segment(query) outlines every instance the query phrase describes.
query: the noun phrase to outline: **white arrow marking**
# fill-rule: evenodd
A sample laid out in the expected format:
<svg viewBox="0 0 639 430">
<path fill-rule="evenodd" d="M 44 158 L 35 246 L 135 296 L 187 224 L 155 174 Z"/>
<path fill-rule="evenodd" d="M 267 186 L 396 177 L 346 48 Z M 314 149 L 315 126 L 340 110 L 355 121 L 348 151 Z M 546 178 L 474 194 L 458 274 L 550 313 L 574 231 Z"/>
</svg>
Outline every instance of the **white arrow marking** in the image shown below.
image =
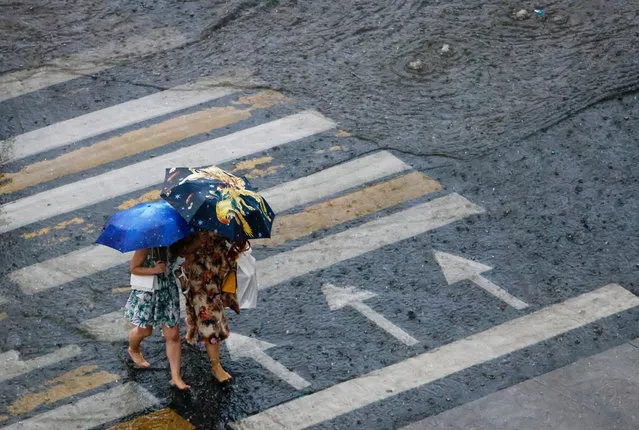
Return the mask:
<svg viewBox="0 0 639 430">
<path fill-rule="evenodd" d="M 518 310 L 527 308 L 529 305 L 521 300 L 513 296 L 503 289 L 482 276 L 480 274 L 493 269 L 483 264 L 450 254 L 437 251 L 433 251 L 435 258 L 441 269 L 448 284 L 450 285 L 463 280 L 469 280 L 501 300 Z"/>
<path fill-rule="evenodd" d="M 267 355 L 264 351 L 277 345 L 240 335 L 233 332 L 225 342 L 232 360 L 236 360 L 245 357 L 253 359 L 276 376 L 289 384 L 298 390 L 302 389 L 311 385 L 309 382 L 304 379 Z"/>
<path fill-rule="evenodd" d="M 406 345 L 411 346 L 419 342 L 417 340 L 362 302 L 365 300 L 376 296 L 376 294 L 365 290 L 359 290 L 354 287 L 339 288 L 331 284 L 325 284 L 322 289 L 330 309 L 335 310 L 348 306 L 352 307 L 374 323 Z"/>
</svg>

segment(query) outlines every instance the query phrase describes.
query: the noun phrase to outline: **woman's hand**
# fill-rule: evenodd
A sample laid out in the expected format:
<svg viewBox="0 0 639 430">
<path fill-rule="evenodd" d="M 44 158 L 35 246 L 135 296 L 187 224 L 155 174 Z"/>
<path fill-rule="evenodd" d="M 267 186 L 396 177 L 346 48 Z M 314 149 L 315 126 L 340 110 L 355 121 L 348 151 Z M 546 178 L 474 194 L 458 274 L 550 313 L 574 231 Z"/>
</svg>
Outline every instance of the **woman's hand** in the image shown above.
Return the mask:
<svg viewBox="0 0 639 430">
<path fill-rule="evenodd" d="M 166 268 L 166 264 L 165 263 L 160 261 L 161 262 L 157 262 L 153 269 L 155 274 L 161 274 L 165 273 Z"/>
</svg>

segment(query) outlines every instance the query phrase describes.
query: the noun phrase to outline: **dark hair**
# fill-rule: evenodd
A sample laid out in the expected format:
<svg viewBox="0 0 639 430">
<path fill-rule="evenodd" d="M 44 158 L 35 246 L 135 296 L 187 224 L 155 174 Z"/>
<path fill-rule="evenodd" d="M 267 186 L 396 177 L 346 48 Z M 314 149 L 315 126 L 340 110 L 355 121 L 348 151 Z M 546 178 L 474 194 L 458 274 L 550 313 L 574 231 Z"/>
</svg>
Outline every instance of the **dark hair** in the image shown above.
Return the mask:
<svg viewBox="0 0 639 430">
<path fill-rule="evenodd" d="M 234 260 L 236 260 L 241 253 L 247 251 L 250 247 L 250 242 L 247 240 L 243 240 L 241 241 L 237 241 L 232 244 L 227 254 L 227 258 Z"/>
<path fill-rule="evenodd" d="M 176 256 L 182 255 L 185 250 L 197 239 L 197 233 L 192 233 L 187 236 L 175 242 L 169 246 L 169 251 L 171 255 Z"/>
<path fill-rule="evenodd" d="M 167 264 L 171 254 L 169 248 L 167 247 L 154 247 L 156 248 L 151 248 L 150 251 L 151 258 L 157 261 L 158 260 L 164 261 Z"/>
</svg>

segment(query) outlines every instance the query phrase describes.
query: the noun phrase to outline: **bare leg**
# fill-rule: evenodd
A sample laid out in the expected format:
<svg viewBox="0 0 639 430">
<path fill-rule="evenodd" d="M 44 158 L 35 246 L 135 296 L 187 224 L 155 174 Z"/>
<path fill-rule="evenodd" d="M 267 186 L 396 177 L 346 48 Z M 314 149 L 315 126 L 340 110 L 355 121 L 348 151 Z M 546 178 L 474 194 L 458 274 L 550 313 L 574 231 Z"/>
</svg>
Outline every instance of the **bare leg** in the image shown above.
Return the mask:
<svg viewBox="0 0 639 430">
<path fill-rule="evenodd" d="M 219 382 L 224 383 L 230 381 L 231 377 L 223 368 L 220 361 L 220 343 L 212 344 L 206 341 L 205 346 L 210 359 L 212 363 L 212 371 L 215 377 Z"/>
<path fill-rule="evenodd" d="M 179 325 L 172 327 L 164 326 L 163 331 L 166 344 L 166 352 L 171 371 L 171 379 L 170 384 L 175 386 L 179 389 L 182 390 L 190 388 L 183 380 L 180 373 L 181 369 L 181 346 L 179 332 Z"/>
<path fill-rule="evenodd" d="M 129 343 L 128 352 L 135 366 L 142 369 L 150 368 L 150 363 L 145 360 L 140 350 L 140 345 L 143 339 L 151 335 L 152 333 L 152 326 L 145 327 L 147 328 L 136 327 L 131 330 L 129 334 Z"/>
</svg>

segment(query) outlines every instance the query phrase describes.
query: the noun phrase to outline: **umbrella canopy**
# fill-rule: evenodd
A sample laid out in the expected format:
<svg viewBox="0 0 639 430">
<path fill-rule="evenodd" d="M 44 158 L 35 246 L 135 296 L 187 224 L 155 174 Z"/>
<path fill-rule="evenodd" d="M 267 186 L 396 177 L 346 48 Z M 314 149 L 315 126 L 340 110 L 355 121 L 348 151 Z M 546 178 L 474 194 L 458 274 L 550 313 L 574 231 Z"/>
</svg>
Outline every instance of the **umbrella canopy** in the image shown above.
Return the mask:
<svg viewBox="0 0 639 430">
<path fill-rule="evenodd" d="M 127 210 L 116 213 L 106 223 L 101 234 L 96 243 L 111 247 L 121 252 L 127 252 L 139 249 L 167 246 L 185 237 L 194 230 L 180 215 L 176 210 L 164 201 L 144 203 Z"/>
<path fill-rule="evenodd" d="M 238 177 L 215 166 L 204 168 L 175 168 L 167 169 L 165 181 L 161 196 L 170 204 L 193 226 L 200 229 L 213 231 L 234 241 L 258 238 L 266 238 L 270 237 L 274 213 L 264 198 L 258 194 L 245 178 Z"/>
</svg>

